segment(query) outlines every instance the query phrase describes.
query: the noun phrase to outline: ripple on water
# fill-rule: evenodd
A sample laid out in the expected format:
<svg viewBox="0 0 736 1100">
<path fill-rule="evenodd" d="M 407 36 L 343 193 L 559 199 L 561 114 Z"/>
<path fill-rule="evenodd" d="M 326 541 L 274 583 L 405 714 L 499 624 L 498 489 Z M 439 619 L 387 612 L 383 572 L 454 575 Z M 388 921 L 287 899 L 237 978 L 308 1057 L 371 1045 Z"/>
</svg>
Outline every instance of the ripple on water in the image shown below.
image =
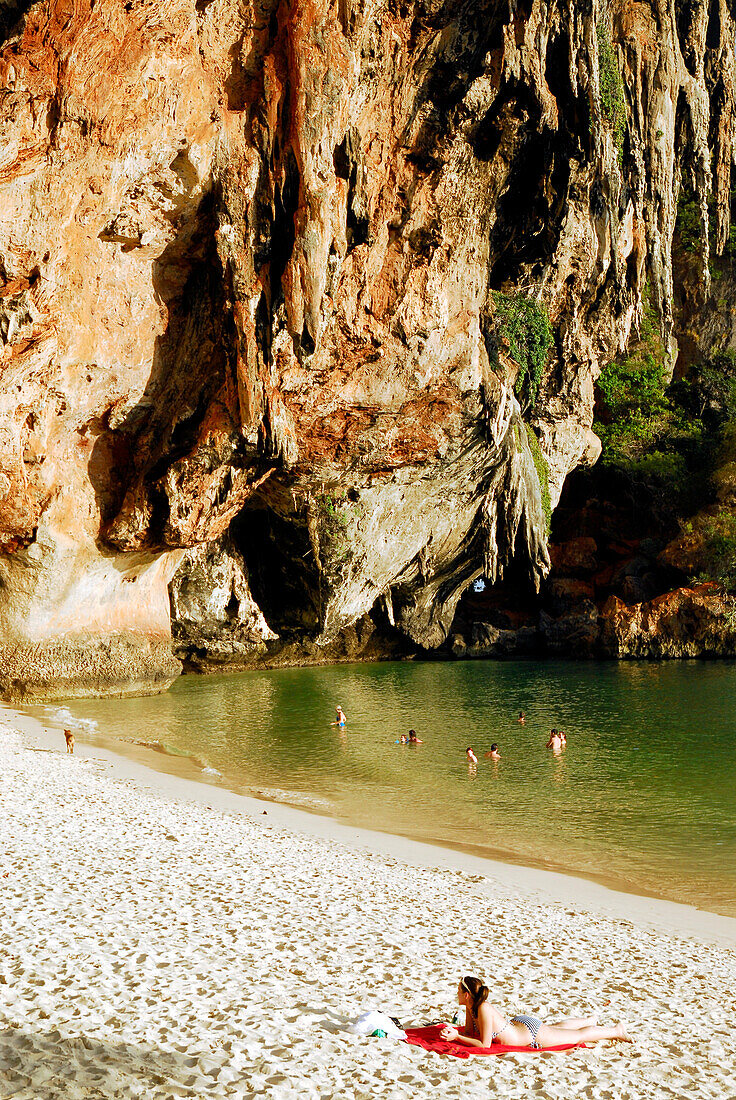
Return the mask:
<svg viewBox="0 0 736 1100">
<path fill-rule="evenodd" d="M 205 772 L 238 789 L 364 825 L 610 880 L 616 884 L 736 915 L 736 819 L 733 796 L 736 774 L 736 665 L 724 662 L 477 662 L 388 663 L 277 670 L 219 677 L 183 677 L 164 695 L 142 699 L 78 700 L 46 712 L 90 739 L 101 736 L 131 739 L 158 752 L 189 757 Z M 568 748 L 556 757 L 544 747 L 551 726 L 568 731 Z M 398 745 L 399 734 L 415 727 L 425 743 L 414 746 Z M 345 730 L 330 725 L 338 702 L 349 716 Z M 502 760 L 493 762 L 483 756 L 492 741 L 499 742 Z M 464 751 L 471 744 L 479 758 L 478 768 L 468 769 Z M 515 721 L 521 709 L 527 713 L 526 726 Z"/>
</svg>

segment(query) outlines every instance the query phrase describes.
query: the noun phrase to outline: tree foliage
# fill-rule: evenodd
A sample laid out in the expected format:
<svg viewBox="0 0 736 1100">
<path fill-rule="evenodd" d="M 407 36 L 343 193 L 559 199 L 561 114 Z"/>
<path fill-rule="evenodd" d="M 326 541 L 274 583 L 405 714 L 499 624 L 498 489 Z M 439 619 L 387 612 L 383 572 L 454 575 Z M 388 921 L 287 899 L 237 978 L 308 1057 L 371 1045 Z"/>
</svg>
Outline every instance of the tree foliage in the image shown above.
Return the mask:
<svg viewBox="0 0 736 1100">
<path fill-rule="evenodd" d="M 607 365 L 596 384 L 596 417 L 594 428 L 604 444 L 600 463 L 627 480 L 631 496 L 671 529 L 679 524 L 697 537 L 703 569 L 698 578 L 716 580 L 729 591 L 736 591 L 736 516 L 725 502 L 736 495 L 736 355 L 726 349 L 690 366 L 687 375 L 668 384 L 656 315 L 647 300 L 640 341 L 633 345 L 628 355 Z"/>
</svg>

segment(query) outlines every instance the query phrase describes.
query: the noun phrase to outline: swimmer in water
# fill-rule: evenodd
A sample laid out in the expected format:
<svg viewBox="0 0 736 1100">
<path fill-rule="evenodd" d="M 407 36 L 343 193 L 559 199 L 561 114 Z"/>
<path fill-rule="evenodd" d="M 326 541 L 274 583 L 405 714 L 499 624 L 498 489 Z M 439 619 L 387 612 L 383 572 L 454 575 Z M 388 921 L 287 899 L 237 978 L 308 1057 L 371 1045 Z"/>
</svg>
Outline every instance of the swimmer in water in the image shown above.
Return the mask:
<svg viewBox="0 0 736 1100">
<path fill-rule="evenodd" d="M 330 724 L 340 727 L 344 727 L 347 721 L 346 716 L 339 704 L 336 708 L 336 720 Z"/>
<path fill-rule="evenodd" d="M 467 747 L 466 752 L 466 756 L 469 763 L 473 765 L 477 765 L 477 758 L 474 753 L 471 747 Z"/>
<path fill-rule="evenodd" d="M 524 711 L 520 711 L 518 719 L 518 723 L 524 725 L 526 721 L 526 719 Z"/>
<path fill-rule="evenodd" d="M 493 760 L 500 760 L 501 758 L 498 748 L 497 743 L 493 743 L 489 752 L 486 753 L 485 756 Z"/>
<path fill-rule="evenodd" d="M 561 747 L 563 748 L 566 747 L 567 739 L 566 735 L 564 731 L 557 731 L 560 738 Z"/>
<path fill-rule="evenodd" d="M 418 738 L 416 731 L 412 729 L 409 731 L 408 740 L 408 744 L 422 744 L 423 740 Z"/>
<path fill-rule="evenodd" d="M 559 732 L 555 729 L 551 729 L 549 739 L 545 747 L 550 748 L 555 752 L 559 752 L 562 746 L 562 741 Z"/>
<path fill-rule="evenodd" d="M 407 744 L 408 743 L 408 739 L 406 735 L 402 733 L 399 739 L 396 743 L 403 745 Z"/>
</svg>

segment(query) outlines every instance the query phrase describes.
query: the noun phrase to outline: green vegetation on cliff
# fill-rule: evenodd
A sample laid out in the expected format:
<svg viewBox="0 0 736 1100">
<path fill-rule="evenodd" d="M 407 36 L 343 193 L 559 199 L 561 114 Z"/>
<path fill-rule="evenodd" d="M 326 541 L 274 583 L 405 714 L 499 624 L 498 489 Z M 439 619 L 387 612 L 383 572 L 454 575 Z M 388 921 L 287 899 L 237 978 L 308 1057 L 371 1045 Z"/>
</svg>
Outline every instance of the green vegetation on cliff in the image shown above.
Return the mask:
<svg viewBox="0 0 736 1100">
<path fill-rule="evenodd" d="M 702 230 L 700 204 L 696 197 L 684 189 L 679 194 L 676 221 L 676 234 L 680 249 L 687 255 L 692 255 L 700 252 L 702 237 Z"/>
<path fill-rule="evenodd" d="M 703 571 L 697 579 L 715 580 L 731 593 L 736 593 L 736 514 L 721 509 L 717 514 L 707 518 L 702 526 L 701 534 L 703 539 L 702 559 L 703 563 Z"/>
<path fill-rule="evenodd" d="M 593 427 L 602 440 L 601 467 L 610 469 L 628 483 L 630 496 L 651 511 L 653 521 L 674 530 L 678 526 L 695 540 L 702 566 L 697 579 L 715 579 L 730 591 L 736 591 L 736 516 L 724 501 L 736 500 L 736 354 L 724 350 L 690 366 L 686 375 L 668 383 L 658 317 L 646 294 L 640 338 L 624 357 L 609 364 L 602 372 L 596 386 L 596 419 Z"/>
<path fill-rule="evenodd" d="M 546 307 L 520 294 L 509 295 L 496 290 L 492 295 L 495 306 L 498 336 L 508 341 L 510 357 L 517 363 L 520 369 L 515 388 L 517 396 L 522 403 L 533 408 L 552 343 L 552 332 Z"/>
<path fill-rule="evenodd" d="M 601 22 L 597 26 L 599 81 L 601 108 L 602 115 L 612 132 L 615 144 L 621 158 L 623 149 L 626 128 L 626 113 L 623 82 L 617 59 L 606 24 Z"/>
<path fill-rule="evenodd" d="M 616 466 L 659 497 L 673 493 L 678 497 L 692 490 L 687 471 L 687 459 L 702 440 L 702 424 L 691 420 L 671 397 L 667 385 L 664 345 L 662 341 L 659 317 L 645 289 L 640 339 L 632 345 L 625 357 L 613 361 L 602 371 L 597 383 L 596 421 L 594 427 L 603 444 L 601 462 L 605 465 Z M 685 500 L 677 499 L 681 507 Z"/>
<path fill-rule="evenodd" d="M 637 348 L 627 358 L 610 363 L 602 372 L 598 382 L 601 415 L 606 417 L 595 426 L 602 440 L 606 459 L 620 464 L 635 463 L 656 443 L 671 418 L 671 409 L 665 396 L 664 365 L 647 351 L 643 353 Z"/>
<path fill-rule="evenodd" d="M 552 512 L 549 485 L 549 467 L 543 454 L 537 437 L 530 425 L 526 424 L 526 430 L 530 448 L 540 486 L 542 506 L 545 519 L 547 538 L 550 533 Z"/>
<path fill-rule="evenodd" d="M 703 242 L 703 230 L 699 199 L 690 191 L 683 187 L 678 200 L 675 235 L 680 253 L 685 257 L 696 257 L 702 254 Z M 710 245 L 709 271 L 712 278 L 717 280 L 727 273 L 732 273 L 736 260 L 736 220 L 733 216 L 736 212 L 736 187 L 731 187 L 730 199 L 732 216 L 728 235 L 722 255 L 716 255 L 714 245 L 717 234 L 715 200 L 712 195 L 708 201 L 708 234 Z"/>
<path fill-rule="evenodd" d="M 324 490 L 314 496 L 319 518 L 320 543 L 324 545 L 325 556 L 330 565 L 339 568 L 347 562 L 354 548 L 354 540 L 351 528 L 355 521 L 360 519 L 362 509 L 360 504 L 351 504 L 344 488 L 334 487 L 329 491 Z"/>
</svg>

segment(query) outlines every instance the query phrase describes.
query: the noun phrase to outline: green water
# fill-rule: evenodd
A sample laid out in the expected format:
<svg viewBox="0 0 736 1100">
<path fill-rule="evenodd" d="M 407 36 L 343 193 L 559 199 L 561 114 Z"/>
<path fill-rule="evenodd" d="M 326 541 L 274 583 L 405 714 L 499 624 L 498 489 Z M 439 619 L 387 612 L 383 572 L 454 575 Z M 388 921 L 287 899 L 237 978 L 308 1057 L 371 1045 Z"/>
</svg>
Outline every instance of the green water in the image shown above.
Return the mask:
<svg viewBox="0 0 736 1100">
<path fill-rule="evenodd" d="M 247 673 L 233 676 L 181 678 L 164 696 L 123 700 L 72 700 L 66 705 L 76 718 L 97 723 L 97 731 L 77 730 L 79 740 L 122 739 L 156 742 L 174 753 L 190 755 L 223 775 L 206 777 L 235 789 L 310 808 L 348 822 L 506 859 L 593 877 L 622 889 L 665 897 L 736 917 L 736 664 L 695 662 L 647 663 L 479 662 L 366 664 Z M 566 729 L 569 745 L 558 757 L 543 747 L 551 726 Z M 413 726 L 425 744 L 403 747 L 394 740 Z M 344 732 L 330 725 L 338 702 L 348 715 Z M 497 764 L 482 757 L 497 740 L 503 758 Z M 464 755 L 471 744 L 480 760 L 477 769 L 469 768 Z M 54 724 L 54 709 L 46 707 L 43 719 Z M 528 717 L 524 727 L 515 720 L 522 708 Z"/>
</svg>

